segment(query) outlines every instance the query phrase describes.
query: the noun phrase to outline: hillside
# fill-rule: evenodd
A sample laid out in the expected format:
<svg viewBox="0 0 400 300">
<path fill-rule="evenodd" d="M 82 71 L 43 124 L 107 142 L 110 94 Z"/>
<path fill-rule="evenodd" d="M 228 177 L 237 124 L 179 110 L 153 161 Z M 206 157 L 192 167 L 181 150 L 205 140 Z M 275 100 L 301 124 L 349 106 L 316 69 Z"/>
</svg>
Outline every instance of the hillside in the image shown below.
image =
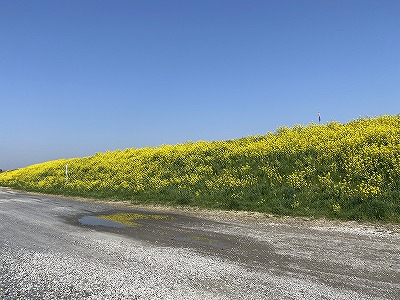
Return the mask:
<svg viewBox="0 0 400 300">
<path fill-rule="evenodd" d="M 130 200 L 136 203 L 158 203 L 170 205 L 186 205 L 213 208 L 256 211 L 284 215 L 296 215 L 361 220 L 378 220 L 386 222 L 400 222 L 400 115 L 358 119 L 345 124 L 333 122 L 323 125 L 312 124 L 307 126 L 281 127 L 274 133 L 235 140 L 208 142 L 201 141 L 175 145 L 166 145 L 155 148 L 127 149 L 97 154 L 89 157 L 57 160 L 34 165 L 22 169 L 0 173 L 0 185 L 30 191 L 119 200 Z M 68 180 L 66 180 L 66 165 L 68 165 Z"/>
</svg>

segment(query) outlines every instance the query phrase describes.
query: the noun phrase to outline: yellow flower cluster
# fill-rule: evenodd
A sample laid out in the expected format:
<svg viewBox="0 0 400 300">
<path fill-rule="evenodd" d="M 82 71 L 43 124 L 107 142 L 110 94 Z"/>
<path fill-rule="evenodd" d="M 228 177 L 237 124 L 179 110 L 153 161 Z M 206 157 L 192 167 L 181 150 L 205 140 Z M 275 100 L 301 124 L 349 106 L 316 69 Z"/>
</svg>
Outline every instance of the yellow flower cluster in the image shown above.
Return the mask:
<svg viewBox="0 0 400 300">
<path fill-rule="evenodd" d="M 207 142 L 203 141 L 174 145 L 165 145 L 154 148 L 129 149 L 97 154 L 89 157 L 58 160 L 30 166 L 25 168 L 0 174 L 0 185 L 45 192 L 100 197 L 173 202 L 195 205 L 204 205 L 265 211 L 279 212 L 285 209 L 301 212 L 323 207 L 336 214 L 343 213 L 357 204 L 376 200 L 395 208 L 399 206 L 397 198 L 400 194 L 400 116 L 383 116 L 375 118 L 363 118 L 344 124 L 333 122 L 323 125 L 312 124 L 305 126 L 283 127 L 272 133 L 261 136 L 252 136 L 236 140 Z"/>
</svg>

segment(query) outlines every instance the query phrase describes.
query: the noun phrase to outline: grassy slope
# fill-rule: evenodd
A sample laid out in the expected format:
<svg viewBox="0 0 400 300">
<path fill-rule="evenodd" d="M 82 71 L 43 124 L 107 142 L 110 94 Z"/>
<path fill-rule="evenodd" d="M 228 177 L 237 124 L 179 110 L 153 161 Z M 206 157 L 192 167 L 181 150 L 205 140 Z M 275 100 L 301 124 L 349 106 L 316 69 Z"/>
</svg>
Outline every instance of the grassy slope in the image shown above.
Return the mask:
<svg viewBox="0 0 400 300">
<path fill-rule="evenodd" d="M 279 128 L 275 134 L 269 133 L 264 136 L 251 137 L 228 141 L 187 143 L 173 146 L 169 145 L 153 148 L 131 149 L 100 154 L 89 157 L 47 162 L 10 172 L 0 174 L 0 185 L 31 191 L 89 197 L 131 200 L 138 203 L 153 203 L 189 205 L 225 209 L 250 210 L 277 214 L 310 216 L 362 220 L 377 220 L 400 223 L 400 115 L 356 120 L 343 125 L 333 122 L 326 125 L 311 125 Z M 68 183 L 65 182 L 65 164 L 69 167 Z"/>
</svg>

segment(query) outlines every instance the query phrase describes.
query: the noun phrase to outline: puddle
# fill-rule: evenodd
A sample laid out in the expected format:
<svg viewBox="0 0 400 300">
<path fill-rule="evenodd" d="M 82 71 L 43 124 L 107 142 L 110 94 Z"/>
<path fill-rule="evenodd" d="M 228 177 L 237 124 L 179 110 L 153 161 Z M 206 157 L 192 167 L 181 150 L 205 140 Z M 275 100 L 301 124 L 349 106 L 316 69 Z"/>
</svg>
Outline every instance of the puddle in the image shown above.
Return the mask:
<svg viewBox="0 0 400 300">
<path fill-rule="evenodd" d="M 78 220 L 82 225 L 99 226 L 109 227 L 118 228 L 123 228 L 124 226 L 123 224 L 113 221 L 102 218 L 100 218 L 93 216 L 84 216 Z"/>
<path fill-rule="evenodd" d="M 82 225 L 99 226 L 121 228 L 127 226 L 141 226 L 142 224 L 137 223 L 137 221 L 144 220 L 174 220 L 175 218 L 165 215 L 144 214 L 134 213 L 116 213 L 114 214 L 105 215 L 89 216 L 84 216 L 78 220 Z"/>
<path fill-rule="evenodd" d="M 172 217 L 167 215 L 146 214 L 138 213 L 116 213 L 114 214 L 97 216 L 97 218 L 100 218 L 111 221 L 128 226 L 138 226 L 142 225 L 136 222 L 138 221 L 143 220 L 172 220 L 176 219 Z"/>
</svg>

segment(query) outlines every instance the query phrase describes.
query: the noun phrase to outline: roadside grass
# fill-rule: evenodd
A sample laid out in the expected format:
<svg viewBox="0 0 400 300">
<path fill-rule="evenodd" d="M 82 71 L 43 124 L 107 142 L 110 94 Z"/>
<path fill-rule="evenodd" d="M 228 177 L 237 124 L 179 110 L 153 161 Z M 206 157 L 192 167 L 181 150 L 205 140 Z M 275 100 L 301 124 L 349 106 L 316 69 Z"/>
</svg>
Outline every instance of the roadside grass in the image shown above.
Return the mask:
<svg viewBox="0 0 400 300">
<path fill-rule="evenodd" d="M 149 148 L 119 150 L 112 152 L 98 153 L 89 157 L 57 160 L 34 165 L 22 169 L 0 173 L 0 185 L 28 191 L 102 199 L 127 200 L 140 204 L 145 203 L 171 205 L 195 206 L 213 209 L 243 210 L 293 216 L 324 217 L 334 219 L 387 222 L 400 223 L 400 115 L 358 119 L 345 124 L 331 122 L 324 125 L 311 124 L 306 126 L 280 127 L 273 133 L 234 140 L 207 142 L 203 141 Z M 68 177 L 65 173 L 68 164 Z"/>
</svg>

